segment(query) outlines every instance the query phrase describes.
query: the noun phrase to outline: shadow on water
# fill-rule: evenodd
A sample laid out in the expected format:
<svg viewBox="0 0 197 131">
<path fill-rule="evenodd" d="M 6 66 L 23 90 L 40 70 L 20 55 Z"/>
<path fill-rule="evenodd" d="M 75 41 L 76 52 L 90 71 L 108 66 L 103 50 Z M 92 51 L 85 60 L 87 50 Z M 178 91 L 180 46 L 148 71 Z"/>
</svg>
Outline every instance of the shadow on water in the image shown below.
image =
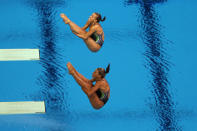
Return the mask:
<svg viewBox="0 0 197 131">
<path fill-rule="evenodd" d="M 145 52 L 146 66 L 149 70 L 151 75 L 151 87 L 154 100 L 154 104 L 150 106 L 154 111 L 156 115 L 156 120 L 159 124 L 159 130 L 165 131 L 180 130 L 182 130 L 177 125 L 177 121 L 175 117 L 175 106 L 168 88 L 170 83 L 168 79 L 169 65 L 170 63 L 167 58 L 167 52 L 165 48 L 164 49 L 164 44 L 167 44 L 168 42 L 163 41 L 163 36 L 160 30 L 161 30 L 161 26 L 159 23 L 159 18 L 156 11 L 155 12 L 154 4 L 166 2 L 166 0 L 129 0 L 124 3 L 127 5 L 135 4 L 139 4 L 140 6 L 140 22 L 141 36 L 142 40 L 145 45 Z"/>
<path fill-rule="evenodd" d="M 155 4 L 167 2 L 167 0 L 126 0 L 124 1 L 125 3 L 124 2 L 125 6 L 131 5 L 134 4 L 145 4 L 154 5 Z"/>
<path fill-rule="evenodd" d="M 38 79 L 38 83 L 41 88 L 41 93 L 39 96 L 43 100 L 45 101 L 46 105 L 46 109 L 47 113 L 52 113 L 57 112 L 68 113 L 68 107 L 69 107 L 68 103 L 67 98 L 65 98 L 67 95 L 66 89 L 68 88 L 65 81 L 66 72 L 66 68 L 62 66 L 63 57 L 61 54 L 61 49 L 59 49 L 56 43 L 57 43 L 57 38 L 56 17 L 60 14 L 57 14 L 56 8 L 60 6 L 65 5 L 65 2 L 61 0 L 49 0 L 45 1 L 39 0 L 35 0 L 31 1 L 28 1 L 28 5 L 30 5 L 35 11 L 36 9 L 37 16 L 36 16 L 39 24 L 41 41 L 39 46 L 40 52 L 40 63 L 43 67 L 42 72 Z"/>
<path fill-rule="evenodd" d="M 67 91 L 68 87 L 66 80 L 66 68 L 63 62 L 63 59 L 65 59 L 61 54 L 61 50 L 62 49 L 58 48 L 57 42 L 58 38 L 58 32 L 56 22 L 57 24 L 56 17 L 59 16 L 59 15 L 57 11 L 57 7 L 65 6 L 65 1 L 61 0 L 49 0 L 45 1 L 39 0 L 31 1 L 33 0 L 27 2 L 27 4 L 31 6 L 36 12 L 36 19 L 38 23 L 40 31 L 40 35 L 41 41 L 39 45 L 38 44 L 40 51 L 40 63 L 42 67 L 41 75 L 38 77 L 37 82 L 38 84 L 41 88 L 39 95 L 35 97 L 37 97 L 40 99 L 45 101 L 47 116 L 44 116 L 44 120 L 49 121 L 53 121 L 57 124 L 52 129 L 50 125 L 47 125 L 50 130 L 56 130 L 60 131 L 66 129 L 68 130 L 72 127 L 68 124 L 71 119 L 71 115 L 69 115 L 70 111 L 69 110 L 68 95 Z"/>
</svg>

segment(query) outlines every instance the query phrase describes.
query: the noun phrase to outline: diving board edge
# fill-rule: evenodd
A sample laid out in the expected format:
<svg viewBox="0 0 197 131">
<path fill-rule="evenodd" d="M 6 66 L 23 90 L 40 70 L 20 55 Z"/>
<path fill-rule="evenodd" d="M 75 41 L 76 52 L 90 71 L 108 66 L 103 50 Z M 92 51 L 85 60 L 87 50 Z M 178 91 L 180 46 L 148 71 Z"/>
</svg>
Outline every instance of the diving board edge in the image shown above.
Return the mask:
<svg viewBox="0 0 197 131">
<path fill-rule="evenodd" d="M 44 101 L 21 101 L 19 102 L 0 102 L 0 115 L 18 114 L 44 114 L 46 110 L 45 108 L 45 104 Z"/>
<path fill-rule="evenodd" d="M 18 61 L 33 60 L 40 60 L 40 50 L 38 49 L 0 49 L 0 61 Z"/>
</svg>

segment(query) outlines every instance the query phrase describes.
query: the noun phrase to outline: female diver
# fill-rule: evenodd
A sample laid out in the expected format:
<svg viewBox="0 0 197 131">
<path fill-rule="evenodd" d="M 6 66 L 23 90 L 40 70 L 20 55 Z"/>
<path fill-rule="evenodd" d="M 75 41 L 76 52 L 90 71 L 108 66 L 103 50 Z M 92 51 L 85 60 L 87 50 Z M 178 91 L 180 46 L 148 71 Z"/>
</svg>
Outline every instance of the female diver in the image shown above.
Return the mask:
<svg viewBox="0 0 197 131">
<path fill-rule="evenodd" d="M 102 28 L 100 24 L 99 23 L 100 21 L 104 21 L 105 19 L 105 17 L 102 19 L 100 14 L 98 13 L 93 13 L 89 18 L 87 22 L 84 27 L 80 27 L 71 21 L 66 15 L 62 13 L 60 16 L 64 20 L 65 24 L 67 24 L 69 25 L 71 30 L 74 34 L 80 38 L 82 38 L 86 44 L 89 49 L 93 52 L 97 52 L 102 46 L 104 42 L 104 33 Z M 86 30 L 89 26 L 89 31 L 87 32 Z"/>
<path fill-rule="evenodd" d="M 110 64 L 106 69 L 106 70 L 102 68 L 98 68 L 94 71 L 92 75 L 92 79 L 90 80 L 86 78 L 78 72 L 76 70 L 69 61 L 67 64 L 67 65 L 69 72 L 74 78 L 76 81 L 81 87 L 84 92 L 88 97 L 90 102 L 94 109 L 99 109 L 105 105 L 108 100 L 110 96 L 110 89 L 109 85 L 106 80 L 105 77 L 105 75 L 109 72 L 110 68 Z M 95 82 L 95 84 L 92 83 Z"/>
</svg>

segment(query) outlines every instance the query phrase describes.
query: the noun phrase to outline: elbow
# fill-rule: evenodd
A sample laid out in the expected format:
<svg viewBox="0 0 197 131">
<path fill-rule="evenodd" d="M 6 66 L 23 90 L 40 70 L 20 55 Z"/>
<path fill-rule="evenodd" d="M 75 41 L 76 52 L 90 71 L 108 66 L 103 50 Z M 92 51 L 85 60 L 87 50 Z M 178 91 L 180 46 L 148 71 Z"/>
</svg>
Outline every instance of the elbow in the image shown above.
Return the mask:
<svg viewBox="0 0 197 131">
<path fill-rule="evenodd" d="M 85 31 L 85 28 L 84 27 L 80 28 Z"/>
<path fill-rule="evenodd" d="M 89 37 L 86 35 L 84 35 L 83 38 L 85 40 Z"/>
<path fill-rule="evenodd" d="M 86 35 L 80 34 L 76 35 L 84 40 L 88 39 L 87 38 Z"/>
<path fill-rule="evenodd" d="M 85 36 L 83 35 L 77 34 L 78 37 L 84 40 L 85 40 Z"/>
<path fill-rule="evenodd" d="M 92 96 L 92 93 L 88 92 L 87 95 L 88 97 Z"/>
<path fill-rule="evenodd" d="M 82 37 L 85 41 L 88 37 L 88 34 L 87 33 L 83 33 L 85 34 L 82 34 Z"/>
<path fill-rule="evenodd" d="M 91 96 L 90 93 L 87 93 L 87 96 L 90 97 Z"/>
</svg>

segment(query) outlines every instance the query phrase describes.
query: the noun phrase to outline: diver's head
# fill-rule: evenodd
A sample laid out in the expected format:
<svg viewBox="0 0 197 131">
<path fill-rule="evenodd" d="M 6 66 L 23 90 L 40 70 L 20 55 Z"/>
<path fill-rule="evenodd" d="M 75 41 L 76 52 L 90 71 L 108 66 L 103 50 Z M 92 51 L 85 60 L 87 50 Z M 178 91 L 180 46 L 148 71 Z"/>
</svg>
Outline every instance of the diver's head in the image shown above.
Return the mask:
<svg viewBox="0 0 197 131">
<path fill-rule="evenodd" d="M 98 68 L 94 71 L 92 75 L 93 79 L 98 80 L 100 80 L 104 78 L 107 73 L 109 73 L 110 68 L 110 64 L 109 64 L 106 69 L 106 70 L 103 68 Z"/>
<path fill-rule="evenodd" d="M 100 14 L 95 12 L 94 14 L 98 15 L 97 16 L 97 22 L 103 21 L 101 22 L 105 21 L 106 17 L 103 17 L 103 20 Z"/>
<path fill-rule="evenodd" d="M 105 17 L 102 19 L 101 15 L 98 13 L 93 13 L 89 18 L 90 22 L 92 23 L 101 22 L 99 21 L 103 21 L 107 18 Z"/>
</svg>

